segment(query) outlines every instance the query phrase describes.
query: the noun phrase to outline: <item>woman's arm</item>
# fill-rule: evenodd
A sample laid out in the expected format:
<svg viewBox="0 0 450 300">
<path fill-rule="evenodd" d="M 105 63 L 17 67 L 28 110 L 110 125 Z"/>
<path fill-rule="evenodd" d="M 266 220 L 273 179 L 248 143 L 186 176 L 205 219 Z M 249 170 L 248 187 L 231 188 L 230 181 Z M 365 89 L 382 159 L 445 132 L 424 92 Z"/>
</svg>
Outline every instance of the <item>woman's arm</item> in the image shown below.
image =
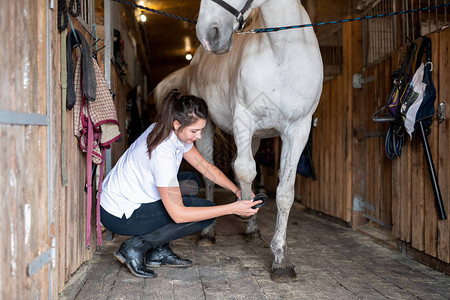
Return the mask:
<svg viewBox="0 0 450 300">
<path fill-rule="evenodd" d="M 196 169 L 207 178 L 222 187 L 231 191 L 240 199 L 241 194 L 240 193 L 240 189 L 230 180 L 216 167 L 205 160 L 201 154 L 198 151 L 194 145 L 190 150 L 184 153 L 183 158 Z"/>
<path fill-rule="evenodd" d="M 166 209 L 173 220 L 177 223 L 194 222 L 218 217 L 230 214 L 235 214 L 247 217 L 256 214 L 259 209 L 252 209 L 251 207 L 261 202 L 262 201 L 256 201 L 254 202 L 250 200 L 236 201 L 230 204 L 205 207 L 186 207 L 183 203 L 179 187 L 158 187 L 161 198 Z"/>
</svg>

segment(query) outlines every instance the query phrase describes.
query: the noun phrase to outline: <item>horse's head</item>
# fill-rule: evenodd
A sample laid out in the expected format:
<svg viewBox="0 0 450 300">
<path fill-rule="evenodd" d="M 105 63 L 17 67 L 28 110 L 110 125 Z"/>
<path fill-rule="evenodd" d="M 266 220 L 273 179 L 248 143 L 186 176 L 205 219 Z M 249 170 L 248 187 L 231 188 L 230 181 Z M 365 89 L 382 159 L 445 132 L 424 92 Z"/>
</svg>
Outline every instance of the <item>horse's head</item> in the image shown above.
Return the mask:
<svg viewBox="0 0 450 300">
<path fill-rule="evenodd" d="M 201 2 L 199 16 L 197 21 L 196 30 L 197 36 L 200 42 L 208 53 L 221 54 L 227 53 L 231 49 L 232 41 L 232 33 L 238 29 L 242 29 L 244 22 L 250 11 L 255 6 L 251 4 L 255 1 L 253 0 L 202 0 Z"/>
</svg>

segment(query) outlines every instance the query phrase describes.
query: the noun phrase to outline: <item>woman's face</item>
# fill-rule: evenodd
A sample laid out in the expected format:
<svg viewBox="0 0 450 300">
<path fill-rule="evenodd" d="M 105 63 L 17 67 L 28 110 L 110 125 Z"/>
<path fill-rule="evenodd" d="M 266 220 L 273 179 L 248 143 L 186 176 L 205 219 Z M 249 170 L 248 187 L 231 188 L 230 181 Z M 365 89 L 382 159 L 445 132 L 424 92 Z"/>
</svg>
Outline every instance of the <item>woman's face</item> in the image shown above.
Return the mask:
<svg viewBox="0 0 450 300">
<path fill-rule="evenodd" d="M 199 139 L 201 139 L 201 132 L 203 128 L 204 128 L 206 124 L 206 120 L 204 119 L 198 119 L 197 121 L 192 124 L 181 129 L 179 128 L 181 127 L 180 123 L 176 120 L 174 122 L 174 131 L 177 136 L 182 142 L 187 143 L 192 143 Z"/>
</svg>

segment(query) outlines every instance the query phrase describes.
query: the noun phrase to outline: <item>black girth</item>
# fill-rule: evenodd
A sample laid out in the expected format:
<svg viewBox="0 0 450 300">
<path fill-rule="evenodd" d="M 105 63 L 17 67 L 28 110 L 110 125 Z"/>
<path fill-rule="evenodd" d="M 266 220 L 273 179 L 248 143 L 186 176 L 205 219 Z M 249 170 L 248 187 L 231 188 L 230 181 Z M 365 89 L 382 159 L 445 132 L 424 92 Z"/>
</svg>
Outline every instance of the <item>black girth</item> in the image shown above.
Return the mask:
<svg viewBox="0 0 450 300">
<path fill-rule="evenodd" d="M 216 3 L 236 17 L 236 19 L 239 23 L 239 27 L 238 30 L 242 30 L 243 26 L 244 28 L 245 22 L 244 15 L 246 12 L 250 7 L 253 1 L 254 0 L 247 0 L 247 1 L 244 6 L 240 11 L 236 9 L 224 1 L 222 0 L 210 0 Z"/>
</svg>

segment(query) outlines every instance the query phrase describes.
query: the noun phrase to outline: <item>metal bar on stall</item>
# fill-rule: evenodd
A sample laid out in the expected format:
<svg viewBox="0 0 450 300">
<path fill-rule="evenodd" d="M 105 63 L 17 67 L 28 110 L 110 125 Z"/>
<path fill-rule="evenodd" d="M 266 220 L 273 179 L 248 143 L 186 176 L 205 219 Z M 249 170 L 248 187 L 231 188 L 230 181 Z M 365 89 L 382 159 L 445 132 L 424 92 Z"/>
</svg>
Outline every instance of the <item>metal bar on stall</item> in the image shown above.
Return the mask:
<svg viewBox="0 0 450 300">
<path fill-rule="evenodd" d="M 21 125 L 34 125 L 49 126 L 49 116 L 41 114 L 33 113 L 28 113 L 9 111 L 4 110 L 0 110 L 0 124 Z"/>
<path fill-rule="evenodd" d="M 447 218 L 445 211 L 439 186 L 438 180 L 436 176 L 436 173 L 433 161 L 429 147 L 428 141 L 422 121 L 419 121 L 419 125 L 422 142 L 425 156 L 427 164 L 435 198 L 436 205 L 438 210 L 439 219 L 442 220 L 448 219 Z"/>
</svg>

